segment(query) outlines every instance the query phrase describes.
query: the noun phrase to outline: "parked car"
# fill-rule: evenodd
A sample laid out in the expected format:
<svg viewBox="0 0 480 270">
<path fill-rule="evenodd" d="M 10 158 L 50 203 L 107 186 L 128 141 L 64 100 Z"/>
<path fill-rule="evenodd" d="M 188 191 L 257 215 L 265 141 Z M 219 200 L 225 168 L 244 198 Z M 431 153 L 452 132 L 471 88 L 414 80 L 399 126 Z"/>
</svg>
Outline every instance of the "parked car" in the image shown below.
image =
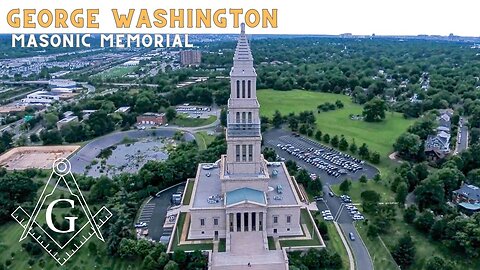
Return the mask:
<svg viewBox="0 0 480 270">
<path fill-rule="evenodd" d="M 351 231 L 349 234 L 349 237 L 351 241 L 355 241 L 355 237 L 353 233 Z"/>
</svg>

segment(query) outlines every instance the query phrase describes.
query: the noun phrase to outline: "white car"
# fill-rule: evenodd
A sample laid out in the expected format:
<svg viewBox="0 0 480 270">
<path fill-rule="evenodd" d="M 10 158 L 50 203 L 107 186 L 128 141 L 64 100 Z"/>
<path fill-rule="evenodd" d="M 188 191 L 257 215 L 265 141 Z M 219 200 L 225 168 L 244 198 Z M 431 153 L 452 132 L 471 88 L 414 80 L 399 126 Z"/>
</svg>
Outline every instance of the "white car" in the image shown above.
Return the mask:
<svg viewBox="0 0 480 270">
<path fill-rule="evenodd" d="M 324 220 L 329 221 L 333 221 L 334 218 L 332 217 L 334 216 L 328 215 L 324 217 Z"/>
<path fill-rule="evenodd" d="M 353 218 L 353 220 L 364 220 L 364 216 L 360 215 L 354 215 Z"/>
</svg>

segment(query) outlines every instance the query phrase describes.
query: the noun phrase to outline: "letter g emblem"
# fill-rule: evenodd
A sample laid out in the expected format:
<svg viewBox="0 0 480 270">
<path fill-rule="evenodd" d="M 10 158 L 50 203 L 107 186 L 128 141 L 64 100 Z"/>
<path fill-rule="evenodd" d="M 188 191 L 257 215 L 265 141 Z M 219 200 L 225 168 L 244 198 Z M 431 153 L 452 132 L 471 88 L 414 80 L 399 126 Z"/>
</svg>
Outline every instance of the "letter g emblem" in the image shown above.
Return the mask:
<svg viewBox="0 0 480 270">
<path fill-rule="evenodd" d="M 52 230 L 57 233 L 63 233 L 61 234 L 73 232 L 75 229 L 75 220 L 79 218 L 77 217 L 65 217 L 66 220 L 69 220 L 69 229 L 64 231 L 57 229 L 54 225 L 52 219 L 52 212 L 53 208 L 57 203 L 61 201 L 65 201 L 69 203 L 71 206 L 71 208 L 74 208 L 74 201 L 69 199 L 57 199 L 50 203 L 46 211 L 46 220 L 48 227 Z"/>
</svg>

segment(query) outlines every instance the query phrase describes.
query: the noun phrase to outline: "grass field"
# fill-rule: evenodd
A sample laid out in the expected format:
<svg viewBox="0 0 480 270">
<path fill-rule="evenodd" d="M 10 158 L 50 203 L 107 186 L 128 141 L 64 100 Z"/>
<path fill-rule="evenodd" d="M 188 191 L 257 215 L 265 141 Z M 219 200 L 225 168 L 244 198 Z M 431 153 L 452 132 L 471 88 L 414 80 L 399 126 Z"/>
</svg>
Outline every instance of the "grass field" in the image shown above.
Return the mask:
<svg viewBox="0 0 480 270">
<path fill-rule="evenodd" d="M 194 180 L 189 180 L 187 181 L 187 185 L 186 187 L 184 196 L 183 205 L 188 205 L 190 204 L 193 190 L 194 182 L 195 184 Z"/>
<path fill-rule="evenodd" d="M 138 68 L 134 66 L 116 66 L 111 68 L 110 68 L 101 72 L 97 74 L 93 75 L 93 77 L 100 77 L 103 79 L 108 79 L 113 78 L 122 77 L 127 74 L 133 72 Z"/>
<path fill-rule="evenodd" d="M 383 246 L 378 238 L 371 239 L 367 237 L 367 228 L 366 224 L 362 222 L 363 223 L 356 223 L 356 227 L 364 242 L 367 247 L 373 262 L 375 269 L 390 270 L 398 270 L 398 268 L 391 256 L 388 249 Z M 411 269 L 417 269 L 416 267 Z"/>
<path fill-rule="evenodd" d="M 376 183 L 372 180 L 370 180 L 366 183 L 361 183 L 358 181 L 353 181 L 350 190 L 347 194 L 351 197 L 352 201 L 356 203 L 361 203 L 361 192 L 368 190 L 373 190 L 380 194 L 382 202 L 395 202 L 395 196 L 393 192 L 387 187 L 381 183 Z M 335 194 L 340 195 L 344 194 L 339 189 L 340 184 L 336 185 L 332 185 L 331 187 Z"/>
<path fill-rule="evenodd" d="M 257 91 L 257 95 L 261 106 L 260 111 L 263 116 L 271 117 L 277 109 L 283 116 L 293 112 L 298 113 L 307 110 L 313 110 L 316 114 L 316 121 L 318 129 L 325 133 L 339 136 L 343 134 L 350 143 L 354 138 L 356 143 L 359 147 L 363 143 L 367 144 L 370 150 L 379 152 L 384 160 L 388 159 L 388 155 L 393 151 L 393 144 L 398 136 L 405 131 L 414 121 L 405 119 L 398 113 L 391 113 L 387 112 L 386 118 L 383 122 L 373 123 L 350 119 L 349 114 L 362 114 L 362 106 L 353 103 L 348 96 L 337 94 L 305 91 L 301 90 L 281 91 L 277 91 L 270 89 L 266 89 Z M 326 112 L 317 113 L 317 106 L 326 102 L 334 103 L 338 99 L 345 105 L 342 109 Z"/>
<path fill-rule="evenodd" d="M 207 132 L 203 131 L 201 131 L 195 133 L 195 138 L 198 146 L 200 150 L 205 150 L 210 143 L 214 141 L 215 137 L 216 136 L 210 135 L 208 135 Z"/>
<path fill-rule="evenodd" d="M 217 118 L 216 116 L 211 116 L 207 118 L 189 118 L 184 115 L 180 114 L 181 115 L 178 115 L 176 119 L 173 120 L 172 124 L 182 127 L 197 127 L 206 125 L 211 124 L 215 122 Z"/>
<path fill-rule="evenodd" d="M 306 224 L 306 226 L 308 230 L 312 236 L 312 239 L 306 240 L 281 240 L 282 238 L 279 239 L 281 247 L 285 247 L 306 246 L 319 246 L 321 243 L 318 235 L 315 231 L 314 228 L 315 224 L 313 224 L 311 219 L 308 213 L 308 210 L 304 209 L 301 209 L 301 222 L 302 224 Z"/>
</svg>

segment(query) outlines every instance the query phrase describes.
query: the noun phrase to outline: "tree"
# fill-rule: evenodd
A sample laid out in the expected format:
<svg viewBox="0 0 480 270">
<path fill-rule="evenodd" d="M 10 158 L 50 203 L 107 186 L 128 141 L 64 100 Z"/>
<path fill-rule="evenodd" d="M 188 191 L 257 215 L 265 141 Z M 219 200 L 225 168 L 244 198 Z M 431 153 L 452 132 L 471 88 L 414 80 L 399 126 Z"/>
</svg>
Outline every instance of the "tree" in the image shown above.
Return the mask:
<svg viewBox="0 0 480 270">
<path fill-rule="evenodd" d="M 364 143 L 363 143 L 358 150 L 358 153 L 360 157 L 364 159 L 368 159 L 369 157 L 369 151 L 368 146 Z"/>
<path fill-rule="evenodd" d="M 322 132 L 319 130 L 317 130 L 315 134 L 315 139 L 318 141 L 322 141 Z"/>
<path fill-rule="evenodd" d="M 174 261 L 171 260 L 165 265 L 164 270 L 179 270 L 179 265 Z"/>
<path fill-rule="evenodd" d="M 424 270 L 454 270 L 455 268 L 454 264 L 452 262 L 448 261 L 445 260 L 440 257 L 434 255 L 434 256 L 429 258 L 426 262 Z"/>
<path fill-rule="evenodd" d="M 35 133 L 32 133 L 30 136 L 30 140 L 32 143 L 36 143 L 40 141 L 40 140 L 39 136 Z"/>
<path fill-rule="evenodd" d="M 220 122 L 223 127 L 227 127 L 227 115 L 228 117 L 227 109 L 223 108 L 222 109 L 220 115 Z"/>
<path fill-rule="evenodd" d="M 307 135 L 308 130 L 308 126 L 305 124 L 301 124 L 299 130 L 300 133 L 305 135 L 306 133 Z"/>
<path fill-rule="evenodd" d="M 272 123 L 275 128 L 279 128 L 283 123 L 283 118 L 281 114 L 278 110 L 276 110 L 273 117 L 272 122 Z"/>
<path fill-rule="evenodd" d="M 359 183 L 366 184 L 368 180 L 366 176 L 364 175 L 362 175 L 359 180 L 361 182 Z"/>
<path fill-rule="evenodd" d="M 340 150 L 344 151 L 348 149 L 348 145 L 349 146 L 347 141 L 343 135 L 342 134 L 339 144 L 339 146 L 338 146 Z"/>
<path fill-rule="evenodd" d="M 97 253 L 97 247 L 95 243 L 91 241 L 88 246 L 89 253 L 92 255 L 96 255 Z"/>
<path fill-rule="evenodd" d="M 325 143 L 329 143 L 330 141 L 330 135 L 328 134 L 324 134 L 323 139 L 323 140 Z"/>
<path fill-rule="evenodd" d="M 339 143 L 339 140 L 337 135 L 334 135 L 330 142 L 333 147 L 338 147 Z"/>
<path fill-rule="evenodd" d="M 435 221 L 435 219 L 434 215 L 431 211 L 427 210 L 428 211 L 425 211 L 416 219 L 414 223 L 416 228 L 419 230 L 425 232 L 423 233 L 428 233 L 432 227 Z"/>
<path fill-rule="evenodd" d="M 53 112 L 48 112 L 47 114 L 46 112 L 43 118 L 45 122 L 45 127 L 48 129 L 54 128 L 59 120 L 59 118 L 57 114 Z"/>
<path fill-rule="evenodd" d="M 417 159 L 422 147 L 422 142 L 419 136 L 414 134 L 408 133 L 403 133 L 403 134 L 399 136 L 393 146 L 395 151 L 397 151 L 400 156 L 408 160 Z"/>
<path fill-rule="evenodd" d="M 435 211 L 441 210 L 444 207 L 445 199 L 444 183 L 436 176 L 431 176 L 424 180 L 416 187 L 414 191 L 418 205 L 419 209 L 422 210 L 427 207 L 428 207 Z"/>
<path fill-rule="evenodd" d="M 373 179 L 376 183 L 382 182 L 380 181 L 382 180 L 380 174 L 376 174 Z"/>
<path fill-rule="evenodd" d="M 364 105 L 363 114 L 365 121 L 370 122 L 375 122 L 383 120 L 385 117 L 385 112 L 387 108 L 385 101 L 379 98 L 374 98 L 368 102 Z"/>
<path fill-rule="evenodd" d="M 397 186 L 396 193 L 396 200 L 399 205 L 399 206 L 403 207 L 405 203 L 407 195 L 408 195 L 408 188 L 407 184 L 403 181 Z"/>
<path fill-rule="evenodd" d="M 180 265 L 182 265 L 186 263 L 187 257 L 185 251 L 181 250 L 175 250 L 173 254 L 173 260 Z"/>
<path fill-rule="evenodd" d="M 379 153 L 375 151 L 376 152 L 372 152 L 370 156 L 370 161 L 374 164 L 379 164 L 380 162 L 380 158 L 381 158 Z"/>
<path fill-rule="evenodd" d="M 339 107 L 339 109 L 344 107 L 344 105 L 342 101 L 338 100 L 336 100 L 335 104 L 338 109 Z"/>
<path fill-rule="evenodd" d="M 356 144 L 354 138 L 351 144 L 350 143 L 349 151 L 353 154 L 355 154 L 356 153 L 358 148 Z"/>
<path fill-rule="evenodd" d="M 46 131 L 44 130 L 40 133 L 40 137 L 43 142 L 44 145 L 58 145 L 63 143 L 63 139 L 59 131 L 57 130 L 50 130 Z"/>
<path fill-rule="evenodd" d="M 400 238 L 397 244 L 394 248 L 392 252 L 392 255 L 394 259 L 401 268 L 402 269 L 408 269 L 413 263 L 415 259 L 415 255 L 416 251 L 414 243 L 410 235 L 411 234 L 407 234 Z"/>
<path fill-rule="evenodd" d="M 175 109 L 176 108 L 171 107 L 167 108 L 167 109 L 165 113 L 165 116 L 168 122 L 174 121 L 173 120 L 176 118 L 177 114 L 177 113 Z"/>
<path fill-rule="evenodd" d="M 289 116 L 288 123 L 289 127 L 292 131 L 296 131 L 298 128 L 298 121 L 296 117 L 295 116 L 291 116 L 290 118 Z"/>
<path fill-rule="evenodd" d="M 380 203 L 381 198 L 380 194 L 375 191 L 371 190 L 366 190 L 361 193 L 362 203 L 363 208 L 365 212 L 367 212 L 374 213 L 377 209 L 379 201 Z"/>
<path fill-rule="evenodd" d="M 346 192 L 347 194 L 350 189 L 351 185 L 351 181 L 347 179 L 346 179 L 340 184 L 339 188 L 341 192 L 345 194 Z"/>
<path fill-rule="evenodd" d="M 409 224 L 412 224 L 414 221 L 416 217 L 416 215 L 417 209 L 415 205 L 408 206 L 405 210 L 403 217 L 405 222 Z"/>
</svg>

